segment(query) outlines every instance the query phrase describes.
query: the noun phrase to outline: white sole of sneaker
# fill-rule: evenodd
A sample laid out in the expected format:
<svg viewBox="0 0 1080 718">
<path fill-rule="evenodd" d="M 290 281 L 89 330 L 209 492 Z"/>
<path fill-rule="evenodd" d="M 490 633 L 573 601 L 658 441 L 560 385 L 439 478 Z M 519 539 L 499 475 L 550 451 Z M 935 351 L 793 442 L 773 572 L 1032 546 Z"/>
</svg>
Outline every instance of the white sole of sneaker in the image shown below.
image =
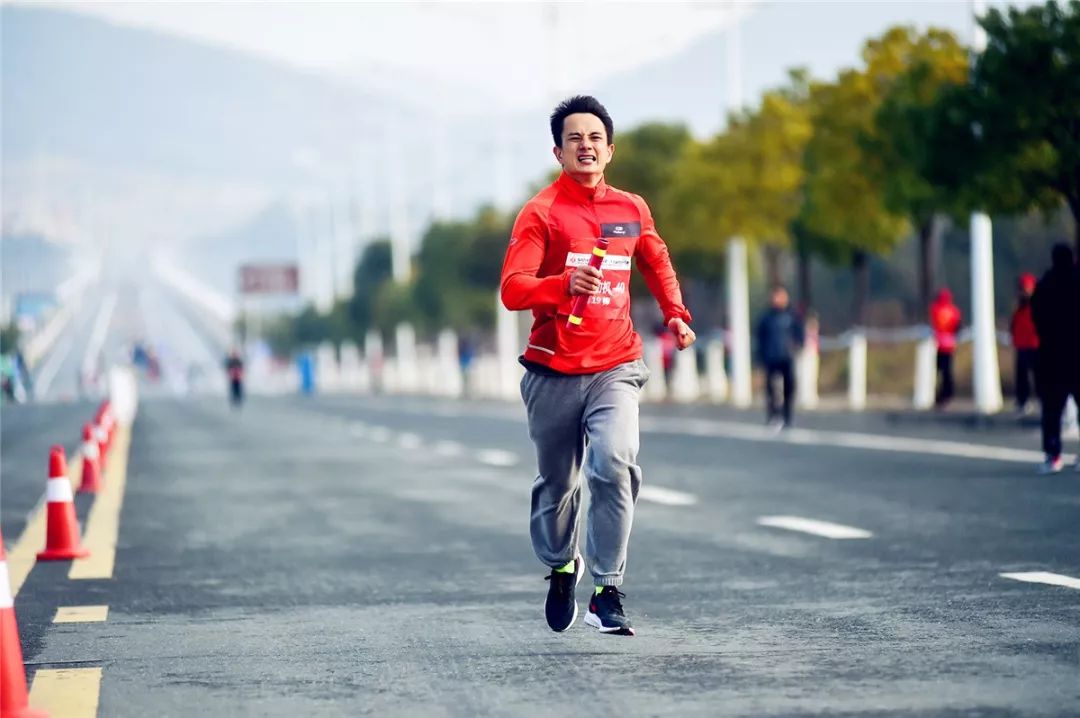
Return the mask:
<svg viewBox="0 0 1080 718">
<path fill-rule="evenodd" d="M 601 619 L 595 614 L 588 612 L 583 621 L 588 625 L 597 629 L 602 633 L 609 634 L 634 636 L 633 628 L 627 629 L 617 626 L 611 627 L 605 627 L 602 623 Z"/>
</svg>

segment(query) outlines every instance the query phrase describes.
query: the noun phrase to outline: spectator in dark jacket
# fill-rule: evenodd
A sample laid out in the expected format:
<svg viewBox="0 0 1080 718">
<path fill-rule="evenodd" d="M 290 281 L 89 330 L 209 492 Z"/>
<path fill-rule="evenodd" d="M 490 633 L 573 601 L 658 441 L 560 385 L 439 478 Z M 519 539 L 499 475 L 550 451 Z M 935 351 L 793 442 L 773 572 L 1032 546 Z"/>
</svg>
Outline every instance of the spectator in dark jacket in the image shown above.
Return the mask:
<svg viewBox="0 0 1080 718">
<path fill-rule="evenodd" d="M 1036 278 L 1033 274 L 1025 272 L 1019 278 L 1017 304 L 1010 321 L 1010 334 L 1015 356 L 1015 391 L 1017 411 L 1022 414 L 1026 411 L 1033 384 L 1031 380 L 1035 373 L 1038 351 L 1038 339 L 1031 313 L 1031 298 L 1036 286 Z"/>
<path fill-rule="evenodd" d="M 779 286 L 772 289 L 770 297 L 770 307 L 759 319 L 756 329 L 756 338 L 758 358 L 764 368 L 767 405 L 767 420 L 772 427 L 779 428 L 790 425 L 792 418 L 792 401 L 795 389 L 794 364 L 796 355 L 804 343 L 804 331 L 801 321 L 789 307 L 789 298 L 785 287 Z M 783 397 L 782 412 L 778 406 L 774 381 L 778 378 L 782 381 L 782 393 Z"/>
<path fill-rule="evenodd" d="M 1069 396 L 1080 404 L 1080 277 L 1074 263 L 1072 249 L 1068 244 L 1058 243 L 1052 249 L 1052 266 L 1038 283 L 1032 298 L 1032 315 L 1039 341 L 1036 377 L 1042 408 L 1042 443 L 1046 459 L 1039 469 L 1043 473 L 1056 473 L 1063 468 L 1061 433 L 1062 415 Z M 1080 470 L 1080 461 L 1075 468 Z"/>
</svg>

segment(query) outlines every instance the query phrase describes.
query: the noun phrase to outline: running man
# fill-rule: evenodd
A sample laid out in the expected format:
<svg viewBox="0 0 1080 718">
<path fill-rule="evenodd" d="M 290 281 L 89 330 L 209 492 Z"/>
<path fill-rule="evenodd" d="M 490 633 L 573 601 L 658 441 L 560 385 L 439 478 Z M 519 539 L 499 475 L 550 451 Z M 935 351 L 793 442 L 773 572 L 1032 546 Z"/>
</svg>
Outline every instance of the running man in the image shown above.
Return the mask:
<svg viewBox="0 0 1080 718">
<path fill-rule="evenodd" d="M 631 262 L 636 262 L 680 351 L 696 341 L 665 243 L 657 233 L 649 208 L 641 197 L 606 185 L 603 172 L 615 152 L 613 123 L 606 109 L 593 97 L 575 96 L 559 104 L 550 118 L 554 155 L 564 170 L 555 181 L 526 203 L 515 223 L 502 269 L 501 298 L 508 310 L 532 310 L 534 320 L 527 347 L 520 360 L 527 370 L 521 384 L 530 437 L 536 446 L 538 472 L 532 488 L 530 532 L 536 556 L 551 569 L 545 615 L 553 631 L 566 631 L 578 617 L 574 591 L 586 568 L 578 547 L 582 467 L 591 492 L 585 540 L 586 556 L 595 586 L 584 622 L 607 634 L 634 635 L 621 602 L 628 541 L 642 474 L 638 465 L 640 392 L 650 373 L 642 360 L 642 341 L 631 322 L 629 289 Z M 582 295 L 589 297 L 580 324 L 567 326 L 573 300 Z M 610 240 L 600 270 L 587 265 L 600 237 Z"/>
</svg>

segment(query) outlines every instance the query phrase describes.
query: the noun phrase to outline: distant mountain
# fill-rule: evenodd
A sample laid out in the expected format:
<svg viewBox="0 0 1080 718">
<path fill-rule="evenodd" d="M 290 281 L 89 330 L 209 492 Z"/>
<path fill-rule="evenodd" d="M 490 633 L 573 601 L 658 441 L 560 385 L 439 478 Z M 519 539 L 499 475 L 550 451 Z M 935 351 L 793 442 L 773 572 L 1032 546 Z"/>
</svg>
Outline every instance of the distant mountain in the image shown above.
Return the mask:
<svg viewBox="0 0 1080 718">
<path fill-rule="evenodd" d="M 131 169 L 244 178 L 289 180 L 297 171 L 296 158 L 314 153 L 325 159 L 340 156 L 340 143 L 357 132 L 372 109 L 392 102 L 337 82 L 234 52 L 154 32 L 111 25 L 82 15 L 51 10 L 5 5 L 2 9 L 3 143 L 6 161 L 20 161 L 40 152 Z"/>
</svg>

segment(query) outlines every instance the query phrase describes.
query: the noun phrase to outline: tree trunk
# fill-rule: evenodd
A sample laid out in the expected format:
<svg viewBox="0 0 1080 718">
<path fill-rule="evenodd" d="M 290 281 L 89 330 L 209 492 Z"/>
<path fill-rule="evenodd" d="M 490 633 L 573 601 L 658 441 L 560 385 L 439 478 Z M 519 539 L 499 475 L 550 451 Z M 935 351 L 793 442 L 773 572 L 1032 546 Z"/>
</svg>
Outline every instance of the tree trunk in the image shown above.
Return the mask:
<svg viewBox="0 0 1080 718">
<path fill-rule="evenodd" d="M 798 293 L 799 309 L 804 315 L 812 310 L 812 288 L 811 265 L 811 257 L 808 251 L 800 249 L 797 255 L 798 273 Z"/>
<path fill-rule="evenodd" d="M 766 273 L 768 285 L 771 288 L 782 284 L 781 277 L 781 250 L 777 247 L 770 245 L 764 245 L 764 255 L 766 266 Z"/>
<path fill-rule="evenodd" d="M 864 251 L 856 250 L 852 258 L 852 267 L 854 275 L 853 320 L 854 326 L 861 327 L 866 326 L 866 312 L 869 293 L 869 257 Z"/>
</svg>

